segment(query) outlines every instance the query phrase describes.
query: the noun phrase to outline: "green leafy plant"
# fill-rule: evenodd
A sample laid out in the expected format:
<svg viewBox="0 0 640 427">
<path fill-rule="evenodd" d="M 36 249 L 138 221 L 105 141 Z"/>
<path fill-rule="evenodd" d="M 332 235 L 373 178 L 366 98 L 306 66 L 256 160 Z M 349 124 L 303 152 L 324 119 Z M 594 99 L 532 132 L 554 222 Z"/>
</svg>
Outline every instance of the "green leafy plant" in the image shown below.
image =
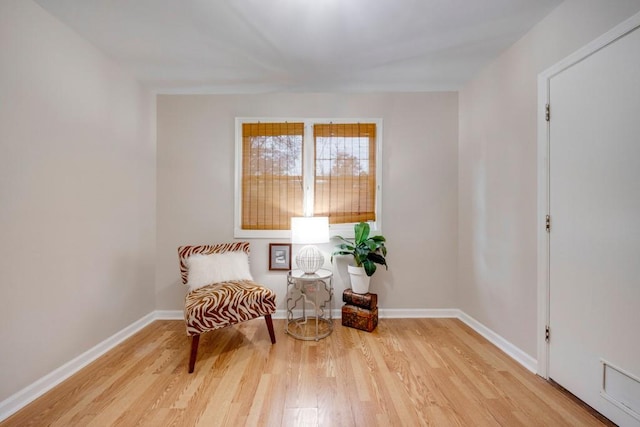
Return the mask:
<svg viewBox="0 0 640 427">
<path fill-rule="evenodd" d="M 383 265 L 388 269 L 386 261 L 387 249 L 385 246 L 386 239 L 382 236 L 369 236 L 370 232 L 370 225 L 364 221 L 354 225 L 355 239 L 347 239 L 341 236 L 335 236 L 342 241 L 336 248 L 332 255 L 352 255 L 354 259 L 354 265 L 357 267 L 363 267 L 368 277 L 372 276 L 376 270 L 376 264 Z"/>
</svg>

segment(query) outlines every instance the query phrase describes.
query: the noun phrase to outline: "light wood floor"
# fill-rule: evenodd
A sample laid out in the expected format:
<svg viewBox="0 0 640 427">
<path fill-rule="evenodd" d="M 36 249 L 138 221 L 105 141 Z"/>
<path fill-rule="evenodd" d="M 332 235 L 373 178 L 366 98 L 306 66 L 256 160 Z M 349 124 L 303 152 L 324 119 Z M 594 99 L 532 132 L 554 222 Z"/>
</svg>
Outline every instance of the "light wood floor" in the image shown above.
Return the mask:
<svg viewBox="0 0 640 427">
<path fill-rule="evenodd" d="M 376 426 L 497 426 L 599 426 L 603 424 L 567 395 L 523 368 L 457 319 L 381 319 L 376 331 L 369 333 L 341 326 L 338 320 L 332 335 L 318 342 L 298 341 L 284 334 L 284 320 L 275 320 L 277 343 L 271 346 L 264 320 L 258 319 L 237 326 L 204 334 L 194 374 L 187 374 L 189 343 L 182 321 L 157 321 L 48 393 L 3 422 L 0 426 L 50 425 L 55 426 L 222 426 Z"/>
</svg>

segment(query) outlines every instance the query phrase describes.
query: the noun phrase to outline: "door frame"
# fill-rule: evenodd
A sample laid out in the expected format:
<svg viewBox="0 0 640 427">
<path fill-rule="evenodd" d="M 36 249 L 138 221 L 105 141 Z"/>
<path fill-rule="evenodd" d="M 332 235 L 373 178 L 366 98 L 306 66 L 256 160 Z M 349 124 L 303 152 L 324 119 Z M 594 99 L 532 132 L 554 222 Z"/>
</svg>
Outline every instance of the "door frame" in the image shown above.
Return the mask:
<svg viewBox="0 0 640 427">
<path fill-rule="evenodd" d="M 549 104 L 550 92 L 550 81 L 553 77 L 597 52 L 636 29 L 640 26 L 640 11 L 615 27 L 538 75 L 538 106 L 537 129 L 537 169 L 538 175 L 537 190 L 537 230 L 538 261 L 537 272 L 537 330 L 537 374 L 548 380 L 549 356 L 549 343 L 545 340 L 546 328 L 549 324 L 550 312 L 550 242 L 546 219 L 549 214 L 550 182 L 549 176 L 550 172 L 549 165 L 550 144 L 549 123 L 546 119 L 547 111 L 545 105 Z M 552 118 L 553 111 L 551 106 L 550 114 Z"/>
</svg>

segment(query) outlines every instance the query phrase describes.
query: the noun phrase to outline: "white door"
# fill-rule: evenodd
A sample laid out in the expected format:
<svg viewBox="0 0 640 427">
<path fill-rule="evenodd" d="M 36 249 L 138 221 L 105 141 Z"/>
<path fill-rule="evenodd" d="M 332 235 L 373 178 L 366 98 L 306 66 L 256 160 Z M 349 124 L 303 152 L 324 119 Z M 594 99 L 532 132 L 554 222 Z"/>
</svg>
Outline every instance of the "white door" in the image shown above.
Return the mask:
<svg viewBox="0 0 640 427">
<path fill-rule="evenodd" d="M 640 28 L 630 33 L 550 79 L 549 206 L 551 218 L 549 276 L 550 304 L 549 308 L 550 334 L 548 374 L 554 380 L 611 420 L 622 426 L 640 426 L 640 275 Z"/>
</svg>

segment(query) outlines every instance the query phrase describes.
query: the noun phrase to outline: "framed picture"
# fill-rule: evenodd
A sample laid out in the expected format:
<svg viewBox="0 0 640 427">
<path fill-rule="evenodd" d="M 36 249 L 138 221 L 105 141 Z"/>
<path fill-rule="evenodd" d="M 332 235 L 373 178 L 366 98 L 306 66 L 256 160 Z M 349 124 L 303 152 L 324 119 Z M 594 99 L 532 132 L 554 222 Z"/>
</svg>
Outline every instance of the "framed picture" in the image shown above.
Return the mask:
<svg viewBox="0 0 640 427">
<path fill-rule="evenodd" d="M 284 243 L 269 243 L 269 270 L 287 270 L 287 271 L 291 269 L 291 249 L 292 245 Z"/>
</svg>

